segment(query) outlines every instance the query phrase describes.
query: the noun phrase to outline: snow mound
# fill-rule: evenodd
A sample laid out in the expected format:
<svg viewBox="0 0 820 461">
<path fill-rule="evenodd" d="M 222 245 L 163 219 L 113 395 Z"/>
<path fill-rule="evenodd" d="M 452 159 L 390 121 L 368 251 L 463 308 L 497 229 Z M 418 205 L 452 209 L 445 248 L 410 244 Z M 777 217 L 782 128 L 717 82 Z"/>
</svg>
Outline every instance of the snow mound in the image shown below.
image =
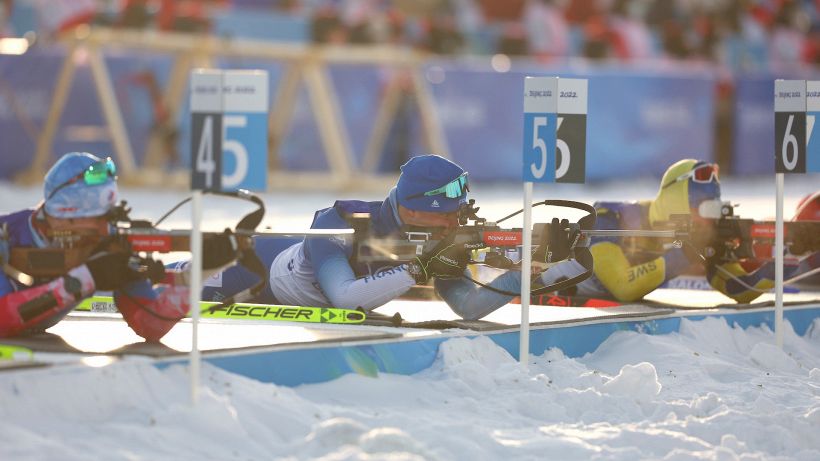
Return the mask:
<svg viewBox="0 0 820 461">
<path fill-rule="evenodd" d="M 801 368 L 799 364 L 790 356 L 777 346 L 773 344 L 765 343 L 756 343 L 749 354 L 749 358 L 753 363 L 758 365 L 765 369 L 784 372 L 799 372 Z"/>
<path fill-rule="evenodd" d="M 360 440 L 360 445 L 363 450 L 369 454 L 379 454 L 386 457 L 391 460 L 428 460 L 433 458 L 419 441 L 409 434 L 401 429 L 389 427 L 383 428 L 376 428 L 363 435 Z"/>
<path fill-rule="evenodd" d="M 322 422 L 315 427 L 309 435 L 305 438 L 305 442 L 312 447 L 315 453 L 332 451 L 344 445 L 356 445 L 363 434 L 368 431 L 367 427 L 361 423 L 348 418 L 340 417 L 336 417 Z"/>
<path fill-rule="evenodd" d="M 444 368 L 450 368 L 469 363 L 479 363 L 489 369 L 496 369 L 502 366 L 517 362 L 507 351 L 485 336 L 480 336 L 475 338 L 457 338 L 448 340 L 441 344 L 439 350 L 437 359 Z"/>
<path fill-rule="evenodd" d="M 693 398 L 689 406 L 690 406 L 693 415 L 699 417 L 707 417 L 717 412 L 725 409 L 720 397 L 717 394 L 710 392 L 705 395 Z"/>
<path fill-rule="evenodd" d="M 627 365 L 623 366 L 618 374 L 610 380 L 603 384 L 602 389 L 603 391 L 613 395 L 618 395 L 633 396 L 639 400 L 648 400 L 656 396 L 660 393 L 662 386 L 658 379 L 657 369 L 650 363 L 646 362 L 642 362 L 634 365 Z"/>
<path fill-rule="evenodd" d="M 481 391 L 485 392 L 497 389 L 501 383 L 512 381 L 525 381 L 527 378 L 520 364 L 505 350 L 499 346 L 486 336 L 481 336 L 474 338 L 457 338 L 446 341 L 440 345 L 436 361 L 432 368 L 440 376 L 459 382 L 474 392 Z"/>
</svg>

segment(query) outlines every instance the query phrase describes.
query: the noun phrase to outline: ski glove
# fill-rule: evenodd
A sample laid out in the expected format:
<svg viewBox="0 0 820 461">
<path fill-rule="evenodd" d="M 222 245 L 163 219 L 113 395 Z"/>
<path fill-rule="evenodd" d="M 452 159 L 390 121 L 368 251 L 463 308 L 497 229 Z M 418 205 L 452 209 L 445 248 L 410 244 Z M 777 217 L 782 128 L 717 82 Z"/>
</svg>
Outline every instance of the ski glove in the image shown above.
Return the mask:
<svg viewBox="0 0 820 461">
<path fill-rule="evenodd" d="M 229 264 L 237 258 L 238 250 L 238 246 L 236 238 L 230 229 L 226 229 L 223 233 L 215 235 L 208 235 L 203 240 L 203 257 L 202 268 L 205 270 L 217 269 Z"/>
<path fill-rule="evenodd" d="M 814 228 L 806 226 L 795 226 L 794 231 L 790 231 L 792 243 L 789 247 L 789 251 L 794 255 L 801 255 L 810 252 L 818 251 L 820 248 L 820 235 L 816 232 L 814 232 Z"/>
<path fill-rule="evenodd" d="M 542 271 L 559 262 L 569 258 L 571 249 L 574 242 L 578 237 L 579 231 L 576 230 L 568 232 L 564 230 L 569 228 L 569 222 L 566 218 L 559 222 L 558 218 L 553 218 L 546 232 L 541 236 L 539 244 L 532 256 L 533 267 Z"/>
<path fill-rule="evenodd" d="M 415 279 L 417 284 L 425 284 L 431 277 L 442 278 L 454 278 L 461 277 L 464 273 L 467 263 L 467 251 L 463 243 L 459 244 L 454 243 L 456 234 L 454 231 L 451 235 L 441 240 L 434 248 L 415 258 L 409 264 L 409 272 Z"/>
<path fill-rule="evenodd" d="M 144 273 L 140 273 L 137 268 L 133 267 L 131 263 L 132 255 L 128 252 L 114 250 L 116 251 L 101 251 L 91 256 L 85 263 L 94 281 L 96 290 L 106 291 L 110 291 L 118 289 L 130 282 L 141 279 L 145 277 Z"/>
</svg>

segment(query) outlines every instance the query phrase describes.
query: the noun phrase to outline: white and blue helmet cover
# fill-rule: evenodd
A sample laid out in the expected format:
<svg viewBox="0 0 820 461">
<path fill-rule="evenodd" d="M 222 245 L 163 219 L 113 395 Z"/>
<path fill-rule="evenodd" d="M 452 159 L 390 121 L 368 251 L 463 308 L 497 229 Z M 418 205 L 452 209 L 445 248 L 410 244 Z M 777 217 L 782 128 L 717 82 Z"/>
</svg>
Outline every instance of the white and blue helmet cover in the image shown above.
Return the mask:
<svg viewBox="0 0 820 461">
<path fill-rule="evenodd" d="M 110 209 L 114 207 L 118 199 L 118 191 L 116 179 L 111 177 L 102 184 L 94 185 L 88 185 L 82 178 L 61 188 L 66 183 L 84 172 L 90 166 L 104 160 L 94 155 L 84 152 L 73 152 L 62 156 L 46 174 L 44 188 L 45 210 L 48 215 L 62 219 L 74 218 L 97 217 L 105 215 Z"/>
</svg>

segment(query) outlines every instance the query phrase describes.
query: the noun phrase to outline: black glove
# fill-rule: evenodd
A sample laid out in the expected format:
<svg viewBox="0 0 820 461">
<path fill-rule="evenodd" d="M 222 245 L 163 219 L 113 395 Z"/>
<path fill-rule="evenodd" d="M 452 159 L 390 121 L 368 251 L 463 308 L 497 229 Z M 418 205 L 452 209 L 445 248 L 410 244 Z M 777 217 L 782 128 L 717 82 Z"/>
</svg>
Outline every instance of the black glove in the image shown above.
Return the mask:
<svg viewBox="0 0 820 461">
<path fill-rule="evenodd" d="M 101 251 L 91 256 L 85 263 L 91 274 L 94 281 L 96 290 L 107 291 L 116 290 L 133 281 L 145 278 L 145 275 L 132 265 L 132 254 L 124 251 Z"/>
<path fill-rule="evenodd" d="M 789 248 L 790 253 L 794 255 L 799 255 L 820 250 L 820 235 L 816 232 L 814 232 L 814 228 L 807 225 L 794 224 L 787 232 L 787 237 L 789 237 L 791 241 Z"/>
<path fill-rule="evenodd" d="M 463 243 L 459 244 L 454 243 L 455 233 L 453 233 L 441 241 L 432 249 L 417 257 L 409 263 L 409 271 L 415 279 L 417 284 L 425 284 L 431 277 L 442 278 L 454 278 L 461 277 L 464 273 L 467 263 L 467 250 Z"/>
<path fill-rule="evenodd" d="M 138 272 L 141 278 L 146 278 L 151 280 L 155 284 L 165 281 L 165 266 L 162 262 L 148 258 L 140 258 Z"/>
<path fill-rule="evenodd" d="M 203 257 L 202 268 L 205 270 L 216 269 L 227 265 L 237 258 L 238 248 L 236 237 L 230 229 L 226 229 L 222 234 L 212 235 L 207 235 L 203 240 Z"/>
<path fill-rule="evenodd" d="M 539 244 L 532 256 L 532 262 L 534 267 L 543 270 L 552 265 L 569 257 L 571 248 L 578 235 L 578 231 L 567 232 L 565 229 L 569 228 L 569 222 L 566 218 L 559 222 L 558 218 L 553 218 L 549 226 L 548 232 L 541 236 Z"/>
</svg>

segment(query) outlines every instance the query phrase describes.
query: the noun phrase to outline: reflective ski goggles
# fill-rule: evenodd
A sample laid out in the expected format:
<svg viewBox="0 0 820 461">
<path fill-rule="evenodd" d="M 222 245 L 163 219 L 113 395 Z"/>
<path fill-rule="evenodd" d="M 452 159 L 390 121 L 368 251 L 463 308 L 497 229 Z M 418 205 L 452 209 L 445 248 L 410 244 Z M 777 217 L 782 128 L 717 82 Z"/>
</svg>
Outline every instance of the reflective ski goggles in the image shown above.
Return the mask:
<svg viewBox="0 0 820 461">
<path fill-rule="evenodd" d="M 64 188 L 81 180 L 87 185 L 91 186 L 105 184 L 109 178 L 116 178 L 116 167 L 112 159 L 109 157 L 104 160 L 94 163 L 78 174 L 56 187 L 49 195 L 46 200 L 51 199 L 59 191 Z"/>
<path fill-rule="evenodd" d="M 719 182 L 719 167 L 717 164 L 705 163 L 679 176 L 673 180 L 662 186 L 662 190 L 678 182 L 691 179 L 693 182 L 700 183 L 704 183 Z"/>
<path fill-rule="evenodd" d="M 444 194 L 448 198 L 458 198 L 464 195 L 465 192 L 469 191 L 467 172 L 464 172 L 454 180 L 438 188 L 425 192 L 413 194 L 405 198 L 406 200 L 424 196 L 431 196 Z"/>
</svg>

